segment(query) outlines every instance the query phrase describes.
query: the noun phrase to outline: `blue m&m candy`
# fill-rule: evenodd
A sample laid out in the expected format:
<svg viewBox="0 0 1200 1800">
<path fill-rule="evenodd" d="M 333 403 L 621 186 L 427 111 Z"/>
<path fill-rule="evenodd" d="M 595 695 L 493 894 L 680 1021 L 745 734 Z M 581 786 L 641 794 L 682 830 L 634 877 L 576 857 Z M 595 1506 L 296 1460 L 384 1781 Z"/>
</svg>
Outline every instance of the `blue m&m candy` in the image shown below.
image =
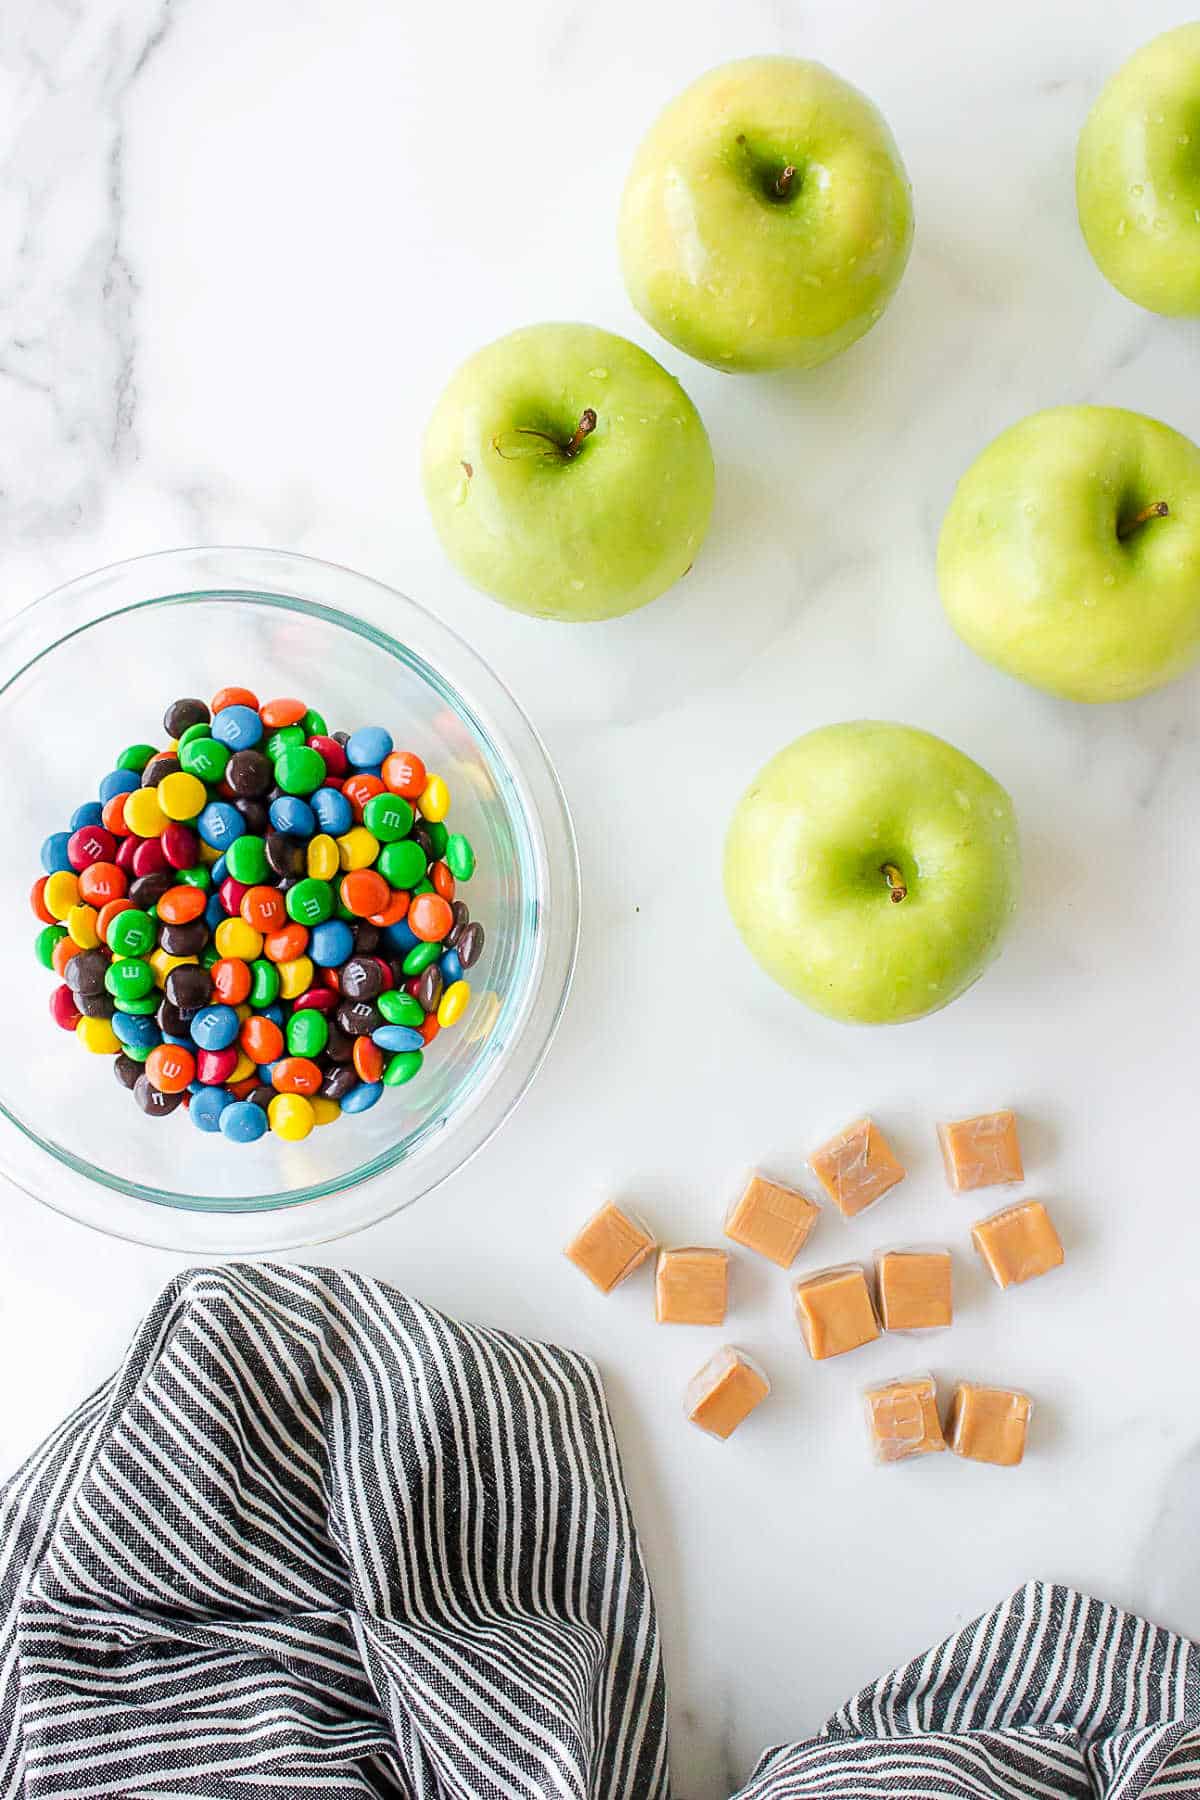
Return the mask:
<svg viewBox="0 0 1200 1800">
<path fill-rule="evenodd" d="M 41 846 L 40 857 L 42 868 L 48 876 L 60 872 L 72 872 L 72 866 L 68 854 L 68 844 L 71 835 L 67 832 L 56 832 L 46 838 Z"/>
<path fill-rule="evenodd" d="M 312 807 L 302 797 L 291 795 L 282 795 L 272 802 L 269 811 L 270 823 L 276 831 L 306 839 L 315 835 L 317 829 L 316 820 Z"/>
<path fill-rule="evenodd" d="M 100 826 L 102 822 L 102 805 L 98 802 L 86 802 L 75 809 L 69 821 L 70 829 L 72 833 L 90 826 Z"/>
<path fill-rule="evenodd" d="M 335 838 L 342 836 L 350 830 L 354 823 L 353 807 L 348 797 L 337 788 L 321 787 L 311 794 L 308 803 L 321 831 Z"/>
<path fill-rule="evenodd" d="M 244 1144 L 252 1142 L 263 1136 L 268 1129 L 268 1113 L 250 1100 L 234 1101 L 223 1109 L 219 1116 L 219 1128 L 223 1135 L 235 1142 Z"/>
<path fill-rule="evenodd" d="M 374 1106 L 382 1096 L 384 1090 L 381 1082 L 369 1083 L 361 1082 L 341 1099 L 342 1112 L 351 1114 L 363 1112 Z"/>
<path fill-rule="evenodd" d="M 232 804 L 222 801 L 211 801 L 201 812 L 196 822 L 196 829 L 204 843 L 219 851 L 223 851 L 246 830 L 245 818 Z"/>
<path fill-rule="evenodd" d="M 190 1032 L 193 1042 L 202 1049 L 215 1051 L 224 1049 L 233 1044 L 239 1034 L 240 1022 L 235 1008 L 225 1003 L 201 1007 L 190 1022 Z"/>
<path fill-rule="evenodd" d="M 216 741 L 235 751 L 253 748 L 261 741 L 264 731 L 263 723 L 258 713 L 246 705 L 234 704 L 220 710 L 212 721 L 211 734 Z"/>
<path fill-rule="evenodd" d="M 102 805 L 122 794 L 128 794 L 138 789 L 140 785 L 140 777 L 136 772 L 126 769 L 117 769 L 105 775 L 99 783 L 98 793 Z"/>
<path fill-rule="evenodd" d="M 385 728 L 378 726 L 364 726 L 351 734 L 345 745 L 345 753 L 348 761 L 354 768 L 366 771 L 376 771 L 395 746 L 393 737 Z"/>
<path fill-rule="evenodd" d="M 223 1087 L 198 1084 L 189 1107 L 190 1120 L 198 1129 L 213 1134 L 219 1130 L 222 1114 L 232 1105 L 237 1104 Z"/>
</svg>

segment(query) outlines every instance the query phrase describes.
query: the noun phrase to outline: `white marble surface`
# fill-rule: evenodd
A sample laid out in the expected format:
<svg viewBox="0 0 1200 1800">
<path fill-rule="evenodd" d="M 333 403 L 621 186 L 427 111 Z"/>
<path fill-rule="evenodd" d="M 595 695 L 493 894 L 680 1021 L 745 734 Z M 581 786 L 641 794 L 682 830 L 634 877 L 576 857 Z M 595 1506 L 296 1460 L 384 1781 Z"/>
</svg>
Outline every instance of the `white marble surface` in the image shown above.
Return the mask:
<svg viewBox="0 0 1200 1800">
<path fill-rule="evenodd" d="M 379 0 L 16 0 L 0 24 L 0 508 L 6 610 L 98 563 L 186 541 L 263 541 L 348 562 L 408 590 L 476 640 L 542 726 L 577 814 L 587 914 L 578 983 L 560 1038 L 533 1095 L 483 1158 L 424 1205 L 326 1253 L 454 1311 L 588 1347 L 606 1370 L 662 1614 L 673 1703 L 676 1788 L 688 1800 L 724 1796 L 766 1743 L 812 1729 L 849 1691 L 1035 1573 L 1073 1581 L 1199 1634 L 1195 1017 L 1200 889 L 1197 681 L 1118 709 L 1089 712 L 1021 689 L 972 658 L 942 623 L 932 582 L 935 532 L 953 480 L 988 436 L 1029 409 L 1069 399 L 1129 404 L 1200 437 L 1199 331 L 1139 313 L 1104 287 L 1074 226 L 1071 153 L 1092 94 L 1129 49 L 1181 16 L 1163 0 L 1012 0 L 1004 8 L 810 0 L 415 5 Z M 476 344 L 532 318 L 581 316 L 659 347 L 625 301 L 612 242 L 619 188 L 638 133 L 673 90 L 719 59 L 765 49 L 818 55 L 872 93 L 895 129 L 916 188 L 917 248 L 898 300 L 869 340 L 806 379 L 721 377 L 666 351 L 709 423 L 720 470 L 716 526 L 697 568 L 672 596 L 625 622 L 573 632 L 511 617 L 465 588 L 438 553 L 415 477 L 419 433 L 444 377 Z M 853 1032 L 813 1018 L 761 979 L 735 942 L 718 893 L 719 844 L 731 803 L 761 759 L 808 726 L 863 714 L 932 727 L 975 755 L 1011 789 L 1024 827 L 1028 901 L 1008 953 L 982 985 L 945 1014 L 898 1032 Z M 887 1343 L 826 1369 L 809 1365 L 789 1316 L 786 1277 L 741 1258 L 729 1336 L 762 1356 L 777 1383 L 769 1410 L 727 1447 L 706 1441 L 680 1420 L 679 1392 L 713 1338 L 654 1327 L 646 1280 L 601 1301 L 559 1257 L 559 1243 L 601 1190 L 632 1194 L 668 1239 L 712 1239 L 732 1184 L 756 1158 L 789 1175 L 823 1132 L 869 1106 L 894 1131 L 913 1178 L 857 1229 L 823 1223 L 813 1261 L 869 1252 L 877 1241 L 949 1237 L 961 1251 L 961 1324 L 929 1351 Z M 0 1471 L 7 1470 L 113 1362 L 141 1310 L 178 1259 L 97 1238 L 9 1191 L 0 1264 Z M 914 1364 L 1026 1384 L 1040 1401 L 1029 1462 L 1012 1475 L 951 1461 L 880 1473 L 867 1466 L 855 1393 L 862 1379 Z M 1061 1217 L 1070 1260 L 1062 1276 L 1006 1296 L 986 1288 L 965 1250 L 973 1203 L 946 1195 L 932 1140 L 936 1116 L 1009 1102 L 1026 1118 L 1030 1185 Z"/>
</svg>

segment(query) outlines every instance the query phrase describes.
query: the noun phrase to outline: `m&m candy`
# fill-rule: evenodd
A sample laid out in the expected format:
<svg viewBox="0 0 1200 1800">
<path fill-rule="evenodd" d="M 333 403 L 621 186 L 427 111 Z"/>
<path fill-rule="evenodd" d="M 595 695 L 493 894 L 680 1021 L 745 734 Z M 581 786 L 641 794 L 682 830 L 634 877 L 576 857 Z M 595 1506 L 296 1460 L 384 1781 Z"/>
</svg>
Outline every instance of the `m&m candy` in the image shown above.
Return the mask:
<svg viewBox="0 0 1200 1800">
<path fill-rule="evenodd" d="M 484 952 L 485 934 L 457 893 L 475 872 L 475 852 L 466 837 L 446 826 L 452 799 L 446 780 L 379 724 L 332 732 L 322 714 L 295 696 L 261 700 L 251 688 L 228 685 L 211 698 L 174 700 L 163 713 L 164 748 L 138 741 L 123 750 L 62 828 L 45 836 L 30 899 L 38 925 L 35 953 L 57 980 L 49 1002 L 50 1021 L 94 1054 L 111 1056 L 117 1078 L 148 1119 L 186 1110 L 194 1126 L 217 1141 L 250 1145 L 267 1133 L 299 1145 L 317 1128 L 369 1109 L 419 1075 L 433 1039 L 466 1015 L 472 992 L 464 974 Z"/>
</svg>

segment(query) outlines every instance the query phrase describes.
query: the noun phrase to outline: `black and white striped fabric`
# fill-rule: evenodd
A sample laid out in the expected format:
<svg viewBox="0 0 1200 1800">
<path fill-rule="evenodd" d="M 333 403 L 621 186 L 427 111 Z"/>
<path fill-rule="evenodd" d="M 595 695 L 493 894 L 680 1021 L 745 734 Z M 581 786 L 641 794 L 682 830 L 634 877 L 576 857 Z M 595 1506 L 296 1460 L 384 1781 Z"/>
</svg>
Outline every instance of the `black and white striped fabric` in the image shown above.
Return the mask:
<svg viewBox="0 0 1200 1800">
<path fill-rule="evenodd" d="M 241 1800 L 333 1800 L 358 1794 L 436 1800 L 643 1800 L 668 1794 L 663 1678 L 656 1621 L 603 1393 L 593 1365 L 570 1352 L 454 1323 L 379 1284 L 335 1271 L 238 1265 L 186 1274 L 161 1296 L 116 1376 L 69 1418 L 0 1495 L 0 1795 L 5 1800 L 236 1796 Z"/>
<path fill-rule="evenodd" d="M 1125 1612 L 1060 1586 L 1032 1582 L 1005 1604 L 860 1694 L 829 1721 L 819 1738 L 768 1753 L 738 1800 L 1013 1800 L 1194 1800 L 1200 1795 L 1200 1647 Z"/>
<path fill-rule="evenodd" d="M 234 1265 L 184 1275 L 161 1296 L 116 1376 L 69 1418 L 0 1494 L 0 1800 L 225 1800 L 332 1800 L 367 1795 L 412 1800 L 668 1800 L 664 1686 L 655 1616 L 600 1383 L 589 1361 L 560 1349 L 456 1324 L 376 1283 L 333 1271 Z M 1200 1650 L 1182 1639 L 1065 1589 L 1038 1584 L 857 1697 L 814 1739 L 766 1755 L 740 1800 L 1166 1800 L 1200 1796 Z"/>
</svg>

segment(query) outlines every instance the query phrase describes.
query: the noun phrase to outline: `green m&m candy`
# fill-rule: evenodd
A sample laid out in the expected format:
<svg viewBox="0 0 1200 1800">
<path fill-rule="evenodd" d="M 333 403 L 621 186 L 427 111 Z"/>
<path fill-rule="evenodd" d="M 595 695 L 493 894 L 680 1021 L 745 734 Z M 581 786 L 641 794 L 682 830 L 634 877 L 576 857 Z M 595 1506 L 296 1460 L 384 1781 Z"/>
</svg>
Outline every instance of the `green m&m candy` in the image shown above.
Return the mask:
<svg viewBox="0 0 1200 1800">
<path fill-rule="evenodd" d="M 316 1057 L 324 1050 L 328 1040 L 329 1032 L 328 1023 L 323 1013 L 314 1007 L 306 1007 L 291 1014 L 286 1027 L 286 1043 L 290 1055 L 312 1059 Z"/>
<path fill-rule="evenodd" d="M 226 745 L 205 734 L 180 745 L 178 759 L 182 770 L 197 777 L 210 785 L 216 785 L 223 777 L 231 754 Z"/>
<path fill-rule="evenodd" d="M 148 996 L 155 984 L 154 971 L 148 962 L 135 956 L 119 959 L 110 964 L 105 973 L 105 988 L 117 1003 L 124 1001 L 137 1002 Z"/>
<path fill-rule="evenodd" d="M 53 969 L 53 957 L 56 944 L 67 936 L 66 928 L 58 924 L 52 924 L 44 927 L 35 940 L 35 947 L 38 960 L 48 969 Z"/>
<path fill-rule="evenodd" d="M 375 1002 L 378 1011 L 387 1023 L 418 1029 L 424 1024 L 426 1015 L 420 1003 L 414 996 L 400 990 L 386 990 L 378 995 Z"/>
<path fill-rule="evenodd" d="M 326 764 L 319 753 L 303 743 L 285 746 L 275 763 L 276 781 L 285 794 L 306 795 L 312 793 L 324 783 L 326 776 Z"/>
<path fill-rule="evenodd" d="M 386 792 L 370 796 L 363 810 L 363 825 L 382 843 L 390 843 L 406 838 L 413 825 L 414 813 L 412 806 L 400 796 Z"/>
<path fill-rule="evenodd" d="M 385 1086 L 396 1086 L 405 1084 L 417 1074 L 422 1066 L 423 1056 L 421 1051 L 406 1051 L 398 1053 L 391 1057 L 383 1073 L 382 1079 Z"/>
<path fill-rule="evenodd" d="M 399 842 L 385 844 L 376 860 L 376 868 L 393 889 L 410 889 L 425 877 L 427 866 L 425 854 L 420 845 L 409 838 Z"/>
<path fill-rule="evenodd" d="M 115 915 L 108 927 L 108 946 L 115 958 L 141 958 L 154 949 L 157 939 L 156 922 L 147 911 L 137 908 L 132 908 Z"/>
<path fill-rule="evenodd" d="M 122 751 L 117 759 L 116 768 L 141 774 L 153 756 L 157 753 L 154 746 L 143 744 L 135 744 Z"/>
<path fill-rule="evenodd" d="M 285 899 L 286 910 L 292 920 L 311 928 L 331 918 L 334 912 L 335 900 L 333 889 L 328 882 L 315 878 L 303 878 L 288 890 Z"/>
<path fill-rule="evenodd" d="M 224 853 L 227 873 L 236 881 L 247 887 L 258 885 L 267 881 L 270 872 L 264 839 L 257 835 L 246 833 L 232 841 Z"/>
</svg>

